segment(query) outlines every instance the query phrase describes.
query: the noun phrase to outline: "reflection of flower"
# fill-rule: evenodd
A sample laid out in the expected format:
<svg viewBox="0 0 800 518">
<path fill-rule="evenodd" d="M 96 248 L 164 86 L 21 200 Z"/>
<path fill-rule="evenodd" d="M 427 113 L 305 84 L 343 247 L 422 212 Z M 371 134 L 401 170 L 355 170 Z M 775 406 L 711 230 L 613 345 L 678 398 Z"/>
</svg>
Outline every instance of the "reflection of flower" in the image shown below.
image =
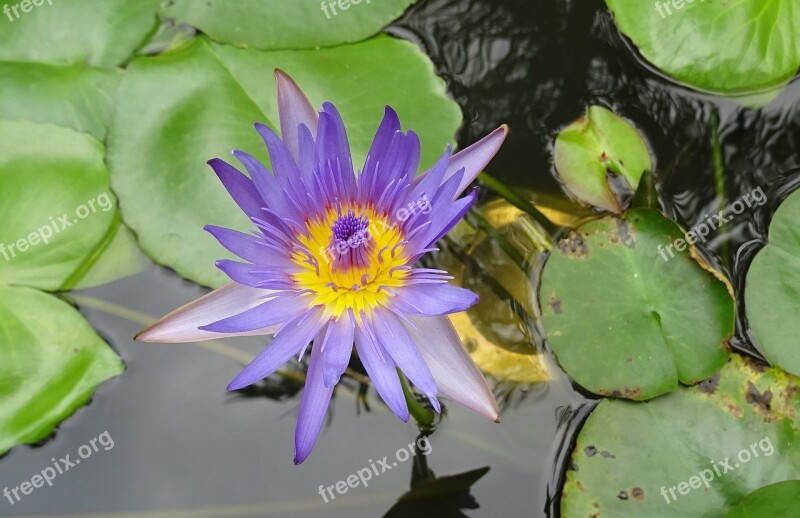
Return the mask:
<svg viewBox="0 0 800 518">
<path fill-rule="evenodd" d="M 219 158 L 209 162 L 228 191 L 258 229 L 251 235 L 213 226 L 205 227 L 226 248 L 248 262 L 218 261 L 216 265 L 235 281 L 164 317 L 137 337 L 141 341 L 183 342 L 237 335 L 275 334 L 274 340 L 229 384 L 229 390 L 241 389 L 270 375 L 293 356 L 302 356 L 309 342 L 313 341 L 307 382 L 301 401 L 295 439 L 295 464 L 304 461 L 314 445 L 335 386 L 348 364 L 354 340 L 360 358 L 379 394 L 396 415 L 407 422 L 409 413 L 396 368 L 400 368 L 439 411 L 438 392 L 490 418 L 498 419 L 496 402 L 478 368 L 470 361 L 446 315 L 467 309 L 478 300 L 472 292 L 446 283 L 451 278 L 443 271 L 411 266 L 460 220 L 475 200 L 475 192 L 458 198 L 501 146 L 508 128 L 501 127 L 476 144 L 451 157 L 449 149 L 429 171 L 415 178 L 420 155 L 419 138 L 412 132 L 402 133 L 396 113 L 388 106 L 360 174 L 354 172 L 345 126 L 334 105 L 326 103 L 318 114 L 291 78 L 276 70 L 282 140 L 268 126 L 255 125 L 268 147 L 274 175 L 247 152 L 233 152 L 249 173 L 249 178 Z"/>
</svg>

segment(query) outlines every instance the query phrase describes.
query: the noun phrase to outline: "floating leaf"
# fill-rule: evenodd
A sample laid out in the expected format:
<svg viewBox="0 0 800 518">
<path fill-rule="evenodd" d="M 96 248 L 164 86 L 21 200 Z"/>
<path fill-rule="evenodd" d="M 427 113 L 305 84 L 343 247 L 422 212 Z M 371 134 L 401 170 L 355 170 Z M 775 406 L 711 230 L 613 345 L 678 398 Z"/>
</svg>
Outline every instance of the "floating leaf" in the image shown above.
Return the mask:
<svg viewBox="0 0 800 518">
<path fill-rule="evenodd" d="M 684 0 L 649 2 L 638 0 L 606 0 L 622 33 L 629 37 L 648 61 L 670 76 L 699 90 L 734 96 L 779 89 L 794 76 L 800 67 L 800 18 L 795 0 L 782 0 L 692 1 Z"/>
<path fill-rule="evenodd" d="M 348 128 L 355 164 L 362 163 L 387 103 L 397 110 L 405 127 L 415 129 L 422 139 L 422 165 L 430 165 L 444 150 L 462 120 L 458 106 L 446 96 L 444 82 L 435 75 L 430 61 L 412 44 L 382 35 L 362 43 L 317 51 L 262 52 L 217 45 L 202 37 L 179 51 L 156 57 L 139 58 L 132 63 L 118 91 L 120 102 L 109 138 L 109 158 L 114 188 L 121 200 L 125 220 L 137 234 L 143 250 L 158 262 L 173 268 L 185 277 L 204 285 L 219 286 L 227 279 L 213 264 L 226 254 L 202 228 L 207 223 L 244 230 L 249 228 L 248 220 L 234 204 L 205 162 L 214 157 L 229 157 L 232 149 L 244 149 L 267 163 L 266 149 L 252 125 L 256 120 L 276 128 L 278 120 L 273 71 L 277 66 L 292 75 L 317 107 L 326 99 L 336 103 Z"/>
<path fill-rule="evenodd" d="M 21 121 L 16 122 L 0 121 L 0 189 L 6 201 L 0 205 L 0 284 L 26 285 L 46 290 L 57 290 L 101 243 L 112 223 L 116 208 L 109 184 L 102 143 L 88 135 L 64 128 Z"/>
<path fill-rule="evenodd" d="M 0 61 L 31 62 L 71 65 L 114 67 L 124 63 L 145 40 L 149 32 L 156 28 L 157 20 L 156 13 L 161 0 L 91 0 L 69 1 L 37 0 L 41 5 L 35 6 L 28 1 L 28 13 L 20 6 L 26 2 L 12 3 L 8 6 L 15 10 L 3 15 L 3 29 L 0 33 Z"/>
<path fill-rule="evenodd" d="M 726 514 L 724 518 L 752 518 L 775 517 L 785 517 L 798 516 L 798 503 L 800 503 L 800 480 L 791 480 L 768 485 L 757 490 L 747 496 Z"/>
<path fill-rule="evenodd" d="M 602 106 L 591 106 L 585 116 L 562 130 L 556 138 L 554 153 L 555 168 L 566 189 L 581 201 L 611 212 L 622 213 L 636 189 L 643 173 L 652 169 L 650 154 L 643 138 L 631 124 Z"/>
<path fill-rule="evenodd" d="M 123 365 L 119 357 L 109 348 L 75 309 L 57 298 L 30 288 L 0 286 L 0 393 L 0 456 L 15 445 L 35 443 L 49 436 L 57 425 L 90 399 L 97 385 L 123 371 Z"/>
<path fill-rule="evenodd" d="M 41 123 L 51 123 L 89 133 L 99 139 L 104 139 L 113 108 L 113 95 L 122 74 L 120 70 L 94 67 L 53 65 L 32 63 L 0 63 L 0 107 L 0 118 L 10 120 L 23 119 Z"/>
<path fill-rule="evenodd" d="M 755 257 L 746 275 L 745 296 L 745 305 L 748 321 L 757 344 L 769 361 L 796 375 L 800 375 L 800 347 L 796 341 L 800 331 L 800 320 L 796 317 L 800 299 L 800 230 L 797 225 L 800 215 L 800 190 L 789 196 L 775 212 L 770 225 L 767 245 Z"/>
<path fill-rule="evenodd" d="M 684 236 L 678 225 L 651 209 L 633 209 L 621 218 L 611 216 L 589 222 L 571 232 L 559 242 L 545 264 L 539 294 L 542 315 L 548 341 L 563 368 L 583 387 L 598 394 L 644 400 L 672 391 L 680 384 L 693 384 L 709 376 L 723 365 L 728 355 L 724 344 L 732 335 L 734 324 L 733 302 L 725 283 L 699 265 L 690 250 L 681 251 L 669 245 Z"/>
<path fill-rule="evenodd" d="M 341 0 L 320 2 L 320 0 L 240 0 L 233 2 L 210 0 L 200 2 L 193 0 L 174 0 L 165 7 L 164 16 L 175 19 L 179 23 L 186 23 L 198 28 L 217 41 L 255 49 L 267 50 L 288 49 L 310 49 L 332 46 L 360 41 L 374 35 L 390 22 L 401 15 L 415 0 Z"/>
<path fill-rule="evenodd" d="M 679 516 L 684 517 L 719 516 L 749 493 L 767 484 L 797 478 L 800 462 L 800 380 L 778 369 L 768 368 L 735 355 L 729 363 L 717 374 L 695 387 L 684 388 L 646 404 L 611 399 L 602 401 L 589 417 L 578 437 L 561 498 L 561 513 L 564 518 L 598 516 Z M 767 513 L 756 516 L 791 516 Z"/>
</svg>

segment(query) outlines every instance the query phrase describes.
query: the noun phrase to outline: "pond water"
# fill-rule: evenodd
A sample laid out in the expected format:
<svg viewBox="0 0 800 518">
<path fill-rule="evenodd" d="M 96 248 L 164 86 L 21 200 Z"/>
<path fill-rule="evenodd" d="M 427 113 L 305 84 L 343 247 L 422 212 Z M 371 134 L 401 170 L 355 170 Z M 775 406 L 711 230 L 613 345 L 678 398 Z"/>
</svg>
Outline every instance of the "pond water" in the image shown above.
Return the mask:
<svg viewBox="0 0 800 518">
<path fill-rule="evenodd" d="M 136 276 L 76 294 L 82 314 L 127 362 L 126 373 L 100 386 L 91 404 L 64 423 L 53 438 L 36 447 L 16 447 L 0 461 L 0 482 L 12 487 L 68 454 L 75 458 L 80 447 L 107 430 L 114 447 L 98 451 L 49 487 L 40 488 L 14 506 L 0 504 L 1 516 L 295 516 L 312 517 L 425 516 L 525 517 L 558 516 L 558 492 L 576 432 L 596 402 L 574 386 L 545 351 L 550 380 L 536 385 L 498 387 L 503 407 L 502 424 L 491 423 L 455 405 L 447 405 L 447 414 L 429 439 L 430 453 L 416 462 L 407 460 L 327 503 L 319 493 L 319 486 L 331 486 L 387 456 L 389 463 L 418 436 L 414 424 L 403 424 L 382 406 L 371 389 L 364 394 L 355 381 L 337 391 L 329 420 L 311 457 L 300 467 L 293 467 L 291 445 L 301 385 L 288 376 L 240 393 L 228 393 L 223 388 L 264 345 L 261 339 L 237 339 L 211 344 L 142 344 L 131 341 L 145 317 L 158 317 L 202 294 L 204 290 L 155 265 Z M 581 116 L 589 104 L 604 104 L 632 121 L 644 132 L 656 158 L 656 184 L 665 212 L 689 228 L 708 214 L 760 186 L 771 198 L 757 213 L 745 212 L 706 244 L 707 259 L 731 275 L 738 287 L 751 253 L 736 254 L 743 244 L 763 235 L 770 213 L 795 185 L 800 127 L 800 84 L 796 81 L 765 109 L 745 110 L 736 104 L 692 92 L 660 76 L 641 61 L 618 32 L 602 0 L 422 0 L 388 29 L 391 34 L 417 42 L 430 56 L 466 115 L 458 141 L 468 144 L 502 123 L 509 123 L 512 133 L 488 172 L 527 197 L 570 210 L 571 205 L 552 174 L 552 141 L 557 130 Z M 398 499 L 410 490 L 412 475 L 427 468 L 437 476 L 466 475 L 441 481 L 439 500 L 416 508 L 412 499 L 397 507 Z M 745 323 L 741 320 L 734 346 L 752 354 Z M 528 340 L 526 353 L 544 350 L 531 329 L 517 329 Z M 719 195 L 714 150 L 724 170 L 724 203 Z"/>
</svg>

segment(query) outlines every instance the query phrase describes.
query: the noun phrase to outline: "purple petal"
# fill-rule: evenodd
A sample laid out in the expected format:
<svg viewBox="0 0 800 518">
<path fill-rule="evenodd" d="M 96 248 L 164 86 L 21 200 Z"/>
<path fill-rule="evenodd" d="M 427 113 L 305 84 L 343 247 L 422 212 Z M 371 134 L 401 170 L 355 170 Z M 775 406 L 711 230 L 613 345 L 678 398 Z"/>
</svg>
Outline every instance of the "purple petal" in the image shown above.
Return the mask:
<svg viewBox="0 0 800 518">
<path fill-rule="evenodd" d="M 265 205 L 263 200 L 259 195 L 258 191 L 250 178 L 243 174 L 234 167 L 220 159 L 216 158 L 209 161 L 208 163 L 213 169 L 224 186 L 234 200 L 250 219 L 261 217 L 263 213 L 262 207 Z"/>
<path fill-rule="evenodd" d="M 256 288 L 264 285 L 265 281 L 272 280 L 279 278 L 279 274 L 268 267 L 234 261 L 225 259 L 216 261 L 215 265 L 233 280 L 239 283 Z"/>
<path fill-rule="evenodd" d="M 449 232 L 465 215 L 473 205 L 477 198 L 477 189 L 473 189 L 471 193 L 464 197 L 452 203 L 444 213 L 439 213 L 433 219 L 434 223 L 429 230 L 426 231 L 425 237 L 426 247 L 436 242 Z"/>
<path fill-rule="evenodd" d="M 200 327 L 219 319 L 245 311 L 263 302 L 264 298 L 270 296 L 271 290 L 258 289 L 232 282 L 170 313 L 137 335 L 134 340 L 145 342 L 180 343 L 217 339 L 227 336 L 243 336 L 272 334 L 278 329 L 274 326 L 242 333 L 222 334 L 199 330 Z"/>
<path fill-rule="evenodd" d="M 460 170 L 464 169 L 464 175 L 453 199 L 458 198 L 463 192 L 492 159 L 499 150 L 508 133 L 508 126 L 504 125 L 495 130 L 479 141 L 452 156 L 446 173 L 444 178 L 445 182 L 451 176 Z"/>
<path fill-rule="evenodd" d="M 299 296 L 294 294 L 280 295 L 257 306 L 240 313 L 200 327 L 201 330 L 217 333 L 239 333 L 282 324 L 308 311 L 311 297 L 307 296 Z"/>
<path fill-rule="evenodd" d="M 302 91 L 290 76 L 277 68 L 274 73 L 276 82 L 280 125 L 282 138 L 295 161 L 299 162 L 298 132 L 300 124 L 304 124 L 311 133 L 312 137 L 316 135 L 318 120 L 318 114 Z"/>
<path fill-rule="evenodd" d="M 295 442 L 294 465 L 301 464 L 308 456 L 312 450 L 323 424 L 330 402 L 334 387 L 325 385 L 323 378 L 323 367 L 324 361 L 322 347 L 324 330 L 314 340 L 305 386 L 302 395 L 295 432 Z"/>
<path fill-rule="evenodd" d="M 297 269 L 297 265 L 288 257 L 288 253 L 281 253 L 274 249 L 267 246 L 265 241 L 255 236 L 230 229 L 207 224 L 204 229 L 214 236 L 227 250 L 247 261 L 261 265 L 267 265 L 274 269 L 289 270 Z"/>
<path fill-rule="evenodd" d="M 440 407 L 436 398 L 437 390 L 436 382 L 413 340 L 403 324 L 392 312 L 378 310 L 373 313 L 374 317 L 372 323 L 379 344 L 383 346 L 384 351 L 388 352 L 395 364 L 399 367 L 412 383 L 420 389 L 430 400 L 437 412 L 440 412 Z"/>
<path fill-rule="evenodd" d="M 286 145 L 270 127 L 260 123 L 256 123 L 255 128 L 264 141 L 268 149 L 273 172 L 275 177 L 289 179 L 299 178 L 300 172 L 296 160 L 289 150 Z"/>
<path fill-rule="evenodd" d="M 324 353 L 323 358 L 323 374 L 324 382 L 326 387 L 332 387 L 337 384 L 342 374 L 349 363 L 353 347 L 354 337 L 354 323 L 351 312 L 345 315 L 341 315 L 337 320 L 332 320 L 328 326 L 324 341 L 320 346 Z"/>
<path fill-rule="evenodd" d="M 408 422 L 410 416 L 394 362 L 378 343 L 372 340 L 364 330 L 358 325 L 355 332 L 355 345 L 361 361 L 378 393 L 390 409 L 404 422 Z"/>
<path fill-rule="evenodd" d="M 238 375 L 229 383 L 228 390 L 238 390 L 264 379 L 273 373 L 295 355 L 301 352 L 313 338 L 324 324 L 321 310 L 315 309 L 285 323 L 276 334 L 272 342 Z"/>
<path fill-rule="evenodd" d="M 384 116 L 377 130 L 369 151 L 367 155 L 368 161 L 374 165 L 382 160 L 385 153 L 391 144 L 394 134 L 401 129 L 399 119 L 397 114 L 390 106 L 386 106 Z"/>
<path fill-rule="evenodd" d="M 464 311 L 478 302 L 479 298 L 475 293 L 457 286 L 446 284 L 416 284 L 416 285 L 394 288 L 395 297 L 391 303 L 394 308 L 403 313 L 421 316 L 436 316 Z"/>
<path fill-rule="evenodd" d="M 417 329 L 408 328 L 409 333 L 417 344 L 420 352 L 430 369 L 436 381 L 440 393 L 451 399 L 492 420 L 499 421 L 499 411 L 494 397 L 485 379 L 464 348 L 449 318 L 445 316 L 429 317 L 409 316 L 410 321 L 415 325 Z"/>
</svg>

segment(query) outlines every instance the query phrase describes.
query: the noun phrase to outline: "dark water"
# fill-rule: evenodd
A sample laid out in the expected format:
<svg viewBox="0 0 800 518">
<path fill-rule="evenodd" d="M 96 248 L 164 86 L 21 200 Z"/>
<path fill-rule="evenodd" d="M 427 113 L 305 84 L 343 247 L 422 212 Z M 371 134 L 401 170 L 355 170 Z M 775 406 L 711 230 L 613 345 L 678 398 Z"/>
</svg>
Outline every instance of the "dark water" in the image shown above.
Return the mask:
<svg viewBox="0 0 800 518">
<path fill-rule="evenodd" d="M 410 459 L 327 504 L 317 492 L 320 485 L 329 486 L 410 444 L 418 430 L 395 419 L 368 390 L 365 402 L 355 381 L 337 391 L 329 422 L 311 456 L 301 468 L 291 465 L 293 436 L 300 384 L 281 377 L 246 394 L 228 394 L 223 388 L 242 366 L 242 353 L 252 356 L 265 344 L 259 339 L 225 340 L 230 349 L 211 350 L 194 344 L 136 344 L 130 339 L 142 326 L 138 322 L 99 310 L 82 298 L 81 311 L 127 362 L 127 372 L 101 386 L 92 403 L 62 425 L 54 438 L 37 447 L 18 447 L 0 461 L 0 484 L 14 487 L 51 464 L 50 458 L 76 454 L 80 446 L 107 430 L 115 447 L 97 453 L 13 507 L 0 499 L 1 516 L 256 516 L 359 517 L 384 516 L 410 487 L 415 464 Z M 771 200 L 757 212 L 739 215 L 704 251 L 715 264 L 731 273 L 737 287 L 757 244 L 741 245 L 759 239 L 778 200 L 795 187 L 800 119 L 800 87 L 796 81 L 765 109 L 752 110 L 689 91 L 669 81 L 642 64 L 618 33 L 602 1 L 457 0 L 422 0 L 389 30 L 419 43 L 432 58 L 466 115 L 459 141 L 468 144 L 503 122 L 513 129 L 506 146 L 489 168 L 493 175 L 527 195 L 551 195 L 566 202 L 551 171 L 551 142 L 557 130 L 580 116 L 588 104 L 602 103 L 632 120 L 644 132 L 655 155 L 657 188 L 665 211 L 689 228 L 709 213 L 760 186 Z M 444 479 L 455 489 L 422 510 L 394 509 L 391 516 L 556 517 L 558 489 L 574 435 L 594 403 L 578 393 L 557 367 L 550 368 L 553 379 L 540 385 L 502 389 L 505 405 L 501 424 L 492 424 L 452 404 L 432 437 L 425 467 L 440 477 L 469 473 L 489 466 L 489 471 L 464 491 L 458 479 Z M 154 265 L 137 276 L 79 294 L 157 317 L 200 295 L 203 290 Z M 715 133 L 724 165 L 724 191 L 717 193 L 713 160 Z M 736 346 L 751 351 L 743 320 Z M 529 343 L 532 352 L 543 344 Z"/>
</svg>

